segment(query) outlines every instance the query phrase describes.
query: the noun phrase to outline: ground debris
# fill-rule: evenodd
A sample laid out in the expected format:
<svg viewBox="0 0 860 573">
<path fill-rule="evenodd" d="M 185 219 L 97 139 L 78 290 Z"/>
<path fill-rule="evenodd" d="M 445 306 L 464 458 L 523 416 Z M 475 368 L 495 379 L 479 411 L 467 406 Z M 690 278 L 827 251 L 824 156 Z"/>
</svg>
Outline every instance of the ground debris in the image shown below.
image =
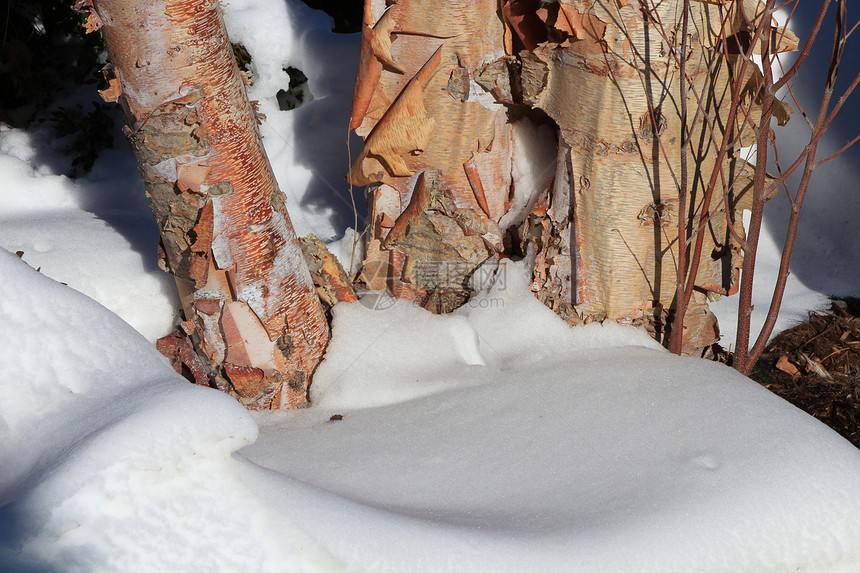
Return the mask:
<svg viewBox="0 0 860 573">
<path fill-rule="evenodd" d="M 750 376 L 765 387 L 823 422 L 860 448 L 860 299 L 834 300 L 830 311 L 810 313 L 809 320 L 781 333 L 769 344 Z"/>
</svg>

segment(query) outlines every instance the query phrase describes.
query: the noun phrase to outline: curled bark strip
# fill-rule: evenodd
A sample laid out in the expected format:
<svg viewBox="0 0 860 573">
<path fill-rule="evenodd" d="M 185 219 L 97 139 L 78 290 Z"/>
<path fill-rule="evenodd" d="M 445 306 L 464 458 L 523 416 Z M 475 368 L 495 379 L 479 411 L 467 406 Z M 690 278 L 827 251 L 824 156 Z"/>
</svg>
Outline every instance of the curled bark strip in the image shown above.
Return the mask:
<svg viewBox="0 0 860 573">
<path fill-rule="evenodd" d="M 392 15 L 392 10 L 387 10 L 382 16 L 373 28 L 370 43 L 371 50 L 376 59 L 390 68 L 400 73 L 405 73 L 405 70 L 395 60 L 391 53 L 391 34 L 395 27 L 396 23 Z"/>
<path fill-rule="evenodd" d="M 424 210 L 430 206 L 430 197 L 427 185 L 425 179 L 426 173 L 422 172 L 419 176 L 409 204 L 395 221 L 393 226 L 388 233 L 386 237 L 382 242 L 381 249 L 388 249 L 406 229 L 410 223 L 416 219 Z"/>
<path fill-rule="evenodd" d="M 468 180 L 477 201 L 479 205 L 486 215 L 490 216 L 489 208 L 484 190 L 473 154 L 473 157 L 463 164 L 464 169 Z"/>
<path fill-rule="evenodd" d="M 350 115 L 350 130 L 356 129 L 362 122 L 382 73 L 382 61 L 378 58 L 373 46 L 375 39 L 376 33 L 373 29 L 373 20 L 371 2 L 367 0 L 364 7 L 360 56 L 355 85 L 352 107 Z"/>
<path fill-rule="evenodd" d="M 407 176 L 412 174 L 403 158 L 408 155 L 425 149 L 436 121 L 428 117 L 423 101 L 423 90 L 435 72 L 441 60 L 441 46 L 410 81 L 366 139 L 365 147 L 350 171 L 349 180 L 353 185 L 365 185 L 382 180 L 384 175 L 382 171 L 366 166 L 365 162 L 382 166 L 393 176 Z"/>
</svg>

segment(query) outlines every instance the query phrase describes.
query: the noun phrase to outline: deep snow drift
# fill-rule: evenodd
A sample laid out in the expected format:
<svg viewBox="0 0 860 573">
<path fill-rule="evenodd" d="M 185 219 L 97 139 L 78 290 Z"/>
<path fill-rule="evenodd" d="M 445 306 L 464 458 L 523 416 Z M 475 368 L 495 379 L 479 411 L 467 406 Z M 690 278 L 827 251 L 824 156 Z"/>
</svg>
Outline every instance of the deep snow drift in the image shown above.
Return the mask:
<svg viewBox="0 0 860 573">
<path fill-rule="evenodd" d="M 226 395 L 188 384 L 171 370 L 150 343 L 171 328 L 175 305 L 171 282 L 154 264 L 157 239 L 129 151 L 121 146 L 103 156 L 88 176 L 72 182 L 50 166 L 60 164 L 46 131 L 0 131 L 0 247 L 0 287 L 0 571 L 453 571 L 857 572 L 860 566 L 860 451 L 818 422 L 723 365 L 670 356 L 640 331 L 614 325 L 568 328 L 529 294 L 524 263 L 505 264 L 484 282 L 485 292 L 453 315 L 439 316 L 384 298 L 335 307 L 334 338 L 312 386 L 313 407 L 300 411 L 249 414 Z M 326 17 L 296 3 L 245 0 L 225 6 L 232 34 L 253 52 L 257 81 L 251 92 L 269 118 L 262 133 L 299 231 L 336 239 L 352 221 L 350 200 L 341 178 L 346 169 L 345 126 L 358 38 L 329 34 Z M 288 63 L 306 71 L 315 101 L 290 112 L 278 112 L 273 94 L 289 82 L 280 69 Z M 797 319 L 835 290 L 794 280 L 786 317 Z M 820 226 L 813 242 L 833 244 L 831 265 L 846 265 L 852 233 Z M 773 279 L 773 239 L 767 237 L 761 284 Z"/>
<path fill-rule="evenodd" d="M 36 272 L 10 253 L 2 253 L 0 290 L 2 385 L 2 562 L 11 570 L 115 571 L 212 570 L 321 571 L 342 569 L 404 571 L 474 570 L 681 571 L 853 571 L 860 562 L 860 452 L 823 425 L 724 366 L 667 355 L 639 331 L 613 325 L 569 329 L 529 294 L 521 267 L 505 268 L 505 282 L 453 316 L 438 317 L 404 303 L 376 311 L 357 303 L 337 307 L 334 342 L 317 379 L 316 406 L 302 411 L 257 414 L 261 437 L 250 415 L 227 396 L 189 384 L 174 374 L 148 342 L 105 308 Z"/>
</svg>

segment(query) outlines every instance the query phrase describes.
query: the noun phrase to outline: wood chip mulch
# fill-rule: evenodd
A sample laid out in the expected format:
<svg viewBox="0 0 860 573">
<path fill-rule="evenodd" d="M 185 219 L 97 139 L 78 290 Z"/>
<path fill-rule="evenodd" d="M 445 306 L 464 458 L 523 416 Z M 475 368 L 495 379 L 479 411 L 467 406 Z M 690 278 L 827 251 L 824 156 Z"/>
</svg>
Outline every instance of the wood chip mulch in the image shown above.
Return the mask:
<svg viewBox="0 0 860 573">
<path fill-rule="evenodd" d="M 771 341 L 749 377 L 763 386 L 826 424 L 860 448 L 860 299 L 848 298 L 833 301 L 830 311 L 810 313 L 809 320 L 781 333 Z"/>
</svg>

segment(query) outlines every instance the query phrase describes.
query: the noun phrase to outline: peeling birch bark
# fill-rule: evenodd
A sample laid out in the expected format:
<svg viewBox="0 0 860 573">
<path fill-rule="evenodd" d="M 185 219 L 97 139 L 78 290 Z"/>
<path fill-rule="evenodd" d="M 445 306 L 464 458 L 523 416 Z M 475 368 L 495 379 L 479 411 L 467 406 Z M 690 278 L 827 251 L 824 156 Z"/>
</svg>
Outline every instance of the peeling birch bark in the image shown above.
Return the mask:
<svg viewBox="0 0 860 573">
<path fill-rule="evenodd" d="M 533 248 L 535 263 L 533 289 L 537 297 L 570 323 L 612 320 L 646 327 L 656 339 L 666 342 L 685 271 L 694 290 L 685 307 L 681 352 L 694 355 L 718 340 L 718 327 L 707 300 L 736 292 L 744 237 L 741 213 L 751 205 L 753 167 L 741 159 L 740 150 L 754 142 L 762 97 L 762 75 L 754 64 L 743 62 L 752 34 L 762 23 L 764 4 L 759 0 L 691 0 L 683 38 L 684 0 L 627 0 L 491 1 L 368 0 L 351 125 L 366 141 L 347 178 L 354 184 L 367 185 L 370 216 L 367 250 L 361 278 L 370 289 L 386 289 L 441 313 L 468 300 L 468 275 L 488 257 L 510 255 L 517 250 L 504 235 L 516 224 L 523 253 Z M 528 108 L 543 111 L 559 132 L 554 178 L 542 171 L 518 190 L 511 179 L 512 121 Z M 797 48 L 797 38 L 767 22 L 766 31 L 778 52 Z M 781 125 L 788 120 L 790 107 L 779 101 L 773 113 Z M 695 255 L 699 236 L 705 246 Z"/>
<path fill-rule="evenodd" d="M 761 75 L 752 63 L 741 77 L 738 54 L 724 53 L 720 38 L 742 33 L 760 17 L 762 4 L 758 1 L 709 3 L 692 1 L 687 41 L 686 81 L 679 64 L 682 0 L 619 3 L 615 0 L 562 0 L 537 12 L 549 27 L 549 39 L 520 54 L 522 65 L 521 81 L 524 103 L 544 110 L 559 125 L 560 141 L 555 184 L 544 205 L 527 221 L 538 244 L 533 289 L 541 300 L 571 323 L 609 320 L 645 326 L 659 340 L 665 339 L 675 297 L 678 248 L 690 249 L 685 236 L 679 242 L 678 215 L 682 128 L 689 132 L 688 233 L 693 234 L 702 224 L 706 239 L 685 324 L 683 352 L 691 355 L 719 340 L 716 318 L 707 310 L 707 296 L 735 293 L 744 235 L 740 212 L 750 208 L 753 167 L 738 158 L 736 152 L 753 141 Z M 753 122 L 742 125 L 743 114 L 728 124 L 735 81 L 745 86 L 741 102 Z M 680 114 L 681 84 L 685 81 L 690 113 L 685 127 Z M 718 148 L 727 129 L 732 146 L 722 162 L 716 163 Z M 719 173 L 718 187 L 709 202 L 705 200 L 707 184 L 713 172 Z M 780 49 L 791 49 L 791 34 L 787 34 Z M 787 122 L 787 105 L 776 116 Z M 524 37 L 523 45 L 536 44 Z"/>
<path fill-rule="evenodd" d="M 307 264 L 320 301 L 327 313 L 336 304 L 340 302 L 354 302 L 358 300 L 349 278 L 338 260 L 317 237 L 312 234 L 299 239 L 304 257 Z"/>
<path fill-rule="evenodd" d="M 361 279 L 371 289 L 388 289 L 397 296 L 415 300 L 433 312 L 449 312 L 466 301 L 470 295 L 469 278 L 478 266 L 501 250 L 502 238 L 498 223 L 509 202 L 511 137 L 506 108 L 500 102 L 511 99 L 507 57 L 504 47 L 505 30 L 495 0 L 402 0 L 387 7 L 384 0 L 368 0 L 351 125 L 365 140 L 365 147 L 350 170 L 349 179 L 355 185 L 367 185 L 370 210 L 368 241 Z"/>
<path fill-rule="evenodd" d="M 255 112 L 245 93 L 216 0 L 92 0 L 78 4 L 91 12 L 91 25 L 102 25 L 111 62 L 108 98 L 118 101 L 127 115 L 126 135 L 135 151 L 148 196 L 162 236 L 163 266 L 174 275 L 180 292 L 185 320 L 182 325 L 194 350 L 208 367 L 207 382 L 232 394 L 250 408 L 291 408 L 306 405 L 308 384 L 328 342 L 328 326 L 296 236 L 257 132 Z"/>
</svg>

